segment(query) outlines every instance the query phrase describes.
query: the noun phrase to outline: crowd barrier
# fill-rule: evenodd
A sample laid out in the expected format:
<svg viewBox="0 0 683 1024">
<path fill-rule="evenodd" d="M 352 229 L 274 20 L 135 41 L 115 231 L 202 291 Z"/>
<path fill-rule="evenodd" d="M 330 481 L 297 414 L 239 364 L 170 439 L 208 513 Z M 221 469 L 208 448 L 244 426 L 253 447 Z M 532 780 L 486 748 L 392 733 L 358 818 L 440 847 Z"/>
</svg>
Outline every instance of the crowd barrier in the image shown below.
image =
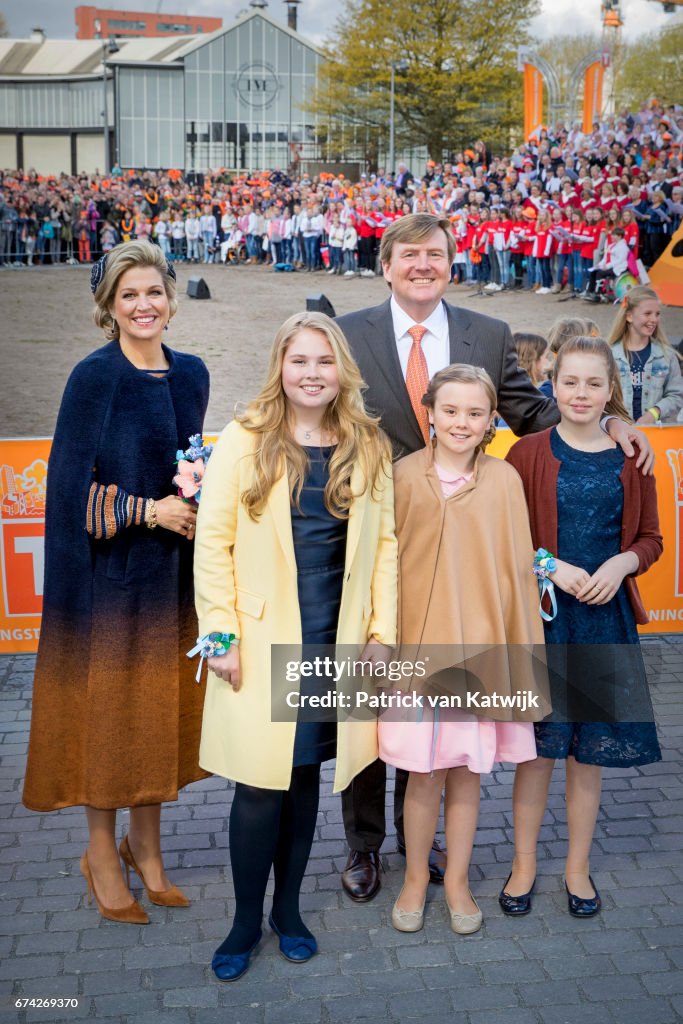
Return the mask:
<svg viewBox="0 0 683 1024">
<path fill-rule="evenodd" d="M 0 654 L 34 653 L 38 645 L 43 590 L 45 498 L 50 438 L 0 439 Z M 661 528 L 664 539 L 664 555 L 638 583 L 651 621 L 639 630 L 644 634 L 683 632 L 683 552 L 681 545 L 683 530 L 683 426 L 674 425 L 645 428 L 656 454 L 656 478 Z M 503 457 L 516 438 L 510 430 L 500 430 L 489 449 L 490 454 Z M 169 486 L 173 475 L 173 466 L 169 465 Z"/>
</svg>

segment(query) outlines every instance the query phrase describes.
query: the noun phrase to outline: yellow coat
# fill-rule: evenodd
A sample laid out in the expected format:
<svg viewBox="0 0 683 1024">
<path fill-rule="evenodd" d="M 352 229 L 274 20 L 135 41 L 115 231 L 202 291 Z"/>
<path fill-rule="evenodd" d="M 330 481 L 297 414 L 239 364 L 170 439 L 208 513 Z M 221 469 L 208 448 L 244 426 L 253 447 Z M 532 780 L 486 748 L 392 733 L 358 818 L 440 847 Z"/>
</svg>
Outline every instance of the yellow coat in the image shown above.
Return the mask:
<svg viewBox="0 0 683 1024">
<path fill-rule="evenodd" d="M 301 644 L 302 636 L 288 482 L 285 473 L 274 485 L 263 513 L 257 521 L 251 519 L 239 497 L 252 483 L 256 435 L 234 421 L 225 428 L 208 463 L 200 501 L 195 546 L 195 588 L 200 637 L 214 631 L 234 634 L 239 638 L 242 685 L 238 693 L 212 673 L 208 673 L 199 759 L 202 767 L 215 774 L 261 788 L 287 789 L 290 782 L 296 722 L 271 722 L 271 644 Z M 392 647 L 396 641 L 397 581 L 397 546 L 394 530 L 393 489 L 391 478 L 386 476 L 372 495 L 370 488 L 353 502 L 349 515 L 344 579 L 336 643 L 361 646 L 372 636 Z M 378 757 L 376 721 L 339 721 L 334 791 L 345 789 L 353 777 Z M 363 473 L 356 468 L 351 483 L 355 494 L 363 487 Z"/>
</svg>

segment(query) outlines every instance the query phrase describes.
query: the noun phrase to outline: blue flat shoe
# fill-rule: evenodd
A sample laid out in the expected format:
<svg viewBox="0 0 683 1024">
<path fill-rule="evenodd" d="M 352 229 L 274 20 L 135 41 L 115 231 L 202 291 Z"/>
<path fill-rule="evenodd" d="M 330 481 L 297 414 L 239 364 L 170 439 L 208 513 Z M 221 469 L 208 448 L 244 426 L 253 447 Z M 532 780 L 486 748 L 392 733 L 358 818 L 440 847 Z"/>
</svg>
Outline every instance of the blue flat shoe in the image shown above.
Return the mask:
<svg viewBox="0 0 683 1024">
<path fill-rule="evenodd" d="M 568 899 L 568 909 L 570 914 L 575 917 L 584 918 L 592 917 L 599 913 L 602 905 L 600 895 L 590 874 L 589 879 L 596 895 L 592 898 L 584 898 L 576 896 L 569 891 L 566 881 L 565 882 L 565 888 Z"/>
<path fill-rule="evenodd" d="M 279 939 L 279 951 L 284 958 L 293 963 L 304 963 L 308 961 L 316 954 L 318 949 L 316 940 L 313 936 L 309 937 L 292 937 L 284 935 L 275 924 L 271 913 L 268 920 L 269 925 Z"/>
<path fill-rule="evenodd" d="M 234 982 L 243 976 L 249 968 L 251 955 L 261 939 L 262 934 L 260 930 L 258 936 L 252 945 L 246 952 L 237 954 L 222 954 L 217 951 L 213 957 L 211 965 L 217 979 L 223 982 Z"/>
<path fill-rule="evenodd" d="M 536 882 L 535 878 L 528 892 L 517 896 L 513 896 L 507 893 L 505 888 L 510 880 L 512 871 L 498 897 L 499 904 L 504 913 L 510 916 L 522 916 L 527 914 L 531 911 L 532 902 L 531 898 L 533 893 Z"/>
</svg>

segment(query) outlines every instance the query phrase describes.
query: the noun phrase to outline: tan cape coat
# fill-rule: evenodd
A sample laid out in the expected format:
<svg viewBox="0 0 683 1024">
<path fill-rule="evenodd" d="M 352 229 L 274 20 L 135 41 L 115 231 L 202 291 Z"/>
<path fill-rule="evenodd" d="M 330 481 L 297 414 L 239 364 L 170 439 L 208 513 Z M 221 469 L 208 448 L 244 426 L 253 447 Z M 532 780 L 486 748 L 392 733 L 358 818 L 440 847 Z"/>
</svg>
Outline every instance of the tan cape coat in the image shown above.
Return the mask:
<svg viewBox="0 0 683 1024">
<path fill-rule="evenodd" d="M 435 469 L 432 445 L 400 460 L 394 468 L 396 528 L 399 539 L 399 634 L 402 656 L 414 661 L 429 654 L 428 676 L 433 687 L 435 673 L 447 666 L 465 664 L 478 680 L 483 693 L 513 694 L 519 689 L 529 689 L 539 696 L 541 710 L 494 715 L 495 719 L 538 721 L 550 711 L 543 659 L 544 640 L 537 583 L 532 571 L 533 553 L 527 509 L 521 477 L 504 461 L 479 453 L 471 480 L 453 495 L 445 499 Z"/>
<path fill-rule="evenodd" d="M 199 508 L 195 549 L 195 589 L 200 636 L 216 631 L 238 636 L 243 687 L 235 694 L 227 683 L 208 673 L 199 761 L 207 771 L 253 786 L 282 790 L 289 788 L 296 722 L 271 721 L 271 644 L 301 645 L 302 635 L 288 482 L 285 474 L 275 483 L 259 521 L 253 521 L 239 498 L 253 480 L 253 455 L 258 436 L 234 421 L 225 428 L 208 463 Z M 344 579 L 336 643 L 361 647 L 373 636 L 388 646 L 396 645 L 397 545 L 394 530 L 393 486 L 390 476 L 382 479 L 372 495 L 370 488 L 354 501 L 349 514 Z M 373 721 L 339 721 L 334 790 L 343 790 L 360 771 L 377 758 L 377 723 Z M 351 482 L 355 494 L 363 487 L 363 470 L 355 468 Z"/>
</svg>

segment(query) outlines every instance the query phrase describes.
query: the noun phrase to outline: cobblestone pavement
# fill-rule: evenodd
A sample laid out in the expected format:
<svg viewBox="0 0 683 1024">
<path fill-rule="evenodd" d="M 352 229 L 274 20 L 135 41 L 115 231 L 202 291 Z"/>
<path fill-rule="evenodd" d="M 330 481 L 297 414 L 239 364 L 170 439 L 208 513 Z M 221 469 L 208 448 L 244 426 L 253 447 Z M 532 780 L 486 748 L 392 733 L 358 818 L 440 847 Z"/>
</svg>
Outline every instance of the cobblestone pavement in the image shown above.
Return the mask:
<svg viewBox="0 0 683 1024">
<path fill-rule="evenodd" d="M 566 839 L 562 769 L 556 770 L 541 839 L 541 862 L 533 912 L 520 920 L 503 918 L 495 899 L 507 875 L 511 854 L 511 770 L 482 777 L 482 813 L 471 873 L 473 891 L 486 917 L 482 931 L 471 937 L 456 936 L 449 930 L 442 889 L 431 887 L 425 931 L 410 936 L 394 931 L 388 917 L 402 881 L 402 866 L 391 837 L 385 842 L 383 890 L 369 906 L 354 906 L 340 891 L 338 874 L 346 858 L 339 799 L 331 793 L 331 769 L 326 768 L 316 841 L 303 888 L 302 907 L 307 922 L 319 940 L 320 952 L 309 964 L 296 966 L 279 957 L 273 935 L 266 935 L 247 975 L 233 986 L 216 983 L 208 966 L 214 948 L 224 936 L 234 903 L 227 862 L 227 821 L 232 789 L 218 777 L 192 786 L 163 813 L 163 843 L 170 876 L 194 901 L 188 910 L 148 907 L 153 924 L 139 928 L 105 921 L 86 903 L 78 863 L 87 838 L 82 809 L 40 815 L 25 810 L 20 801 L 30 710 L 33 657 L 0 657 L 0 914 L 0 1019 L 19 1022 L 87 1019 L 145 1024 L 350 1024 L 355 1021 L 398 1024 L 600 1024 L 663 1024 L 683 1020 L 683 757 L 683 641 L 668 637 L 644 643 L 665 760 L 639 769 L 605 770 L 603 799 L 596 832 L 591 870 L 605 902 L 602 915 L 582 922 L 569 917 L 560 874 Z M 15 1009 L 16 999 L 57 997 L 78 1001 L 65 1009 Z M 119 834 L 126 829 L 126 815 L 120 813 Z"/>
</svg>

